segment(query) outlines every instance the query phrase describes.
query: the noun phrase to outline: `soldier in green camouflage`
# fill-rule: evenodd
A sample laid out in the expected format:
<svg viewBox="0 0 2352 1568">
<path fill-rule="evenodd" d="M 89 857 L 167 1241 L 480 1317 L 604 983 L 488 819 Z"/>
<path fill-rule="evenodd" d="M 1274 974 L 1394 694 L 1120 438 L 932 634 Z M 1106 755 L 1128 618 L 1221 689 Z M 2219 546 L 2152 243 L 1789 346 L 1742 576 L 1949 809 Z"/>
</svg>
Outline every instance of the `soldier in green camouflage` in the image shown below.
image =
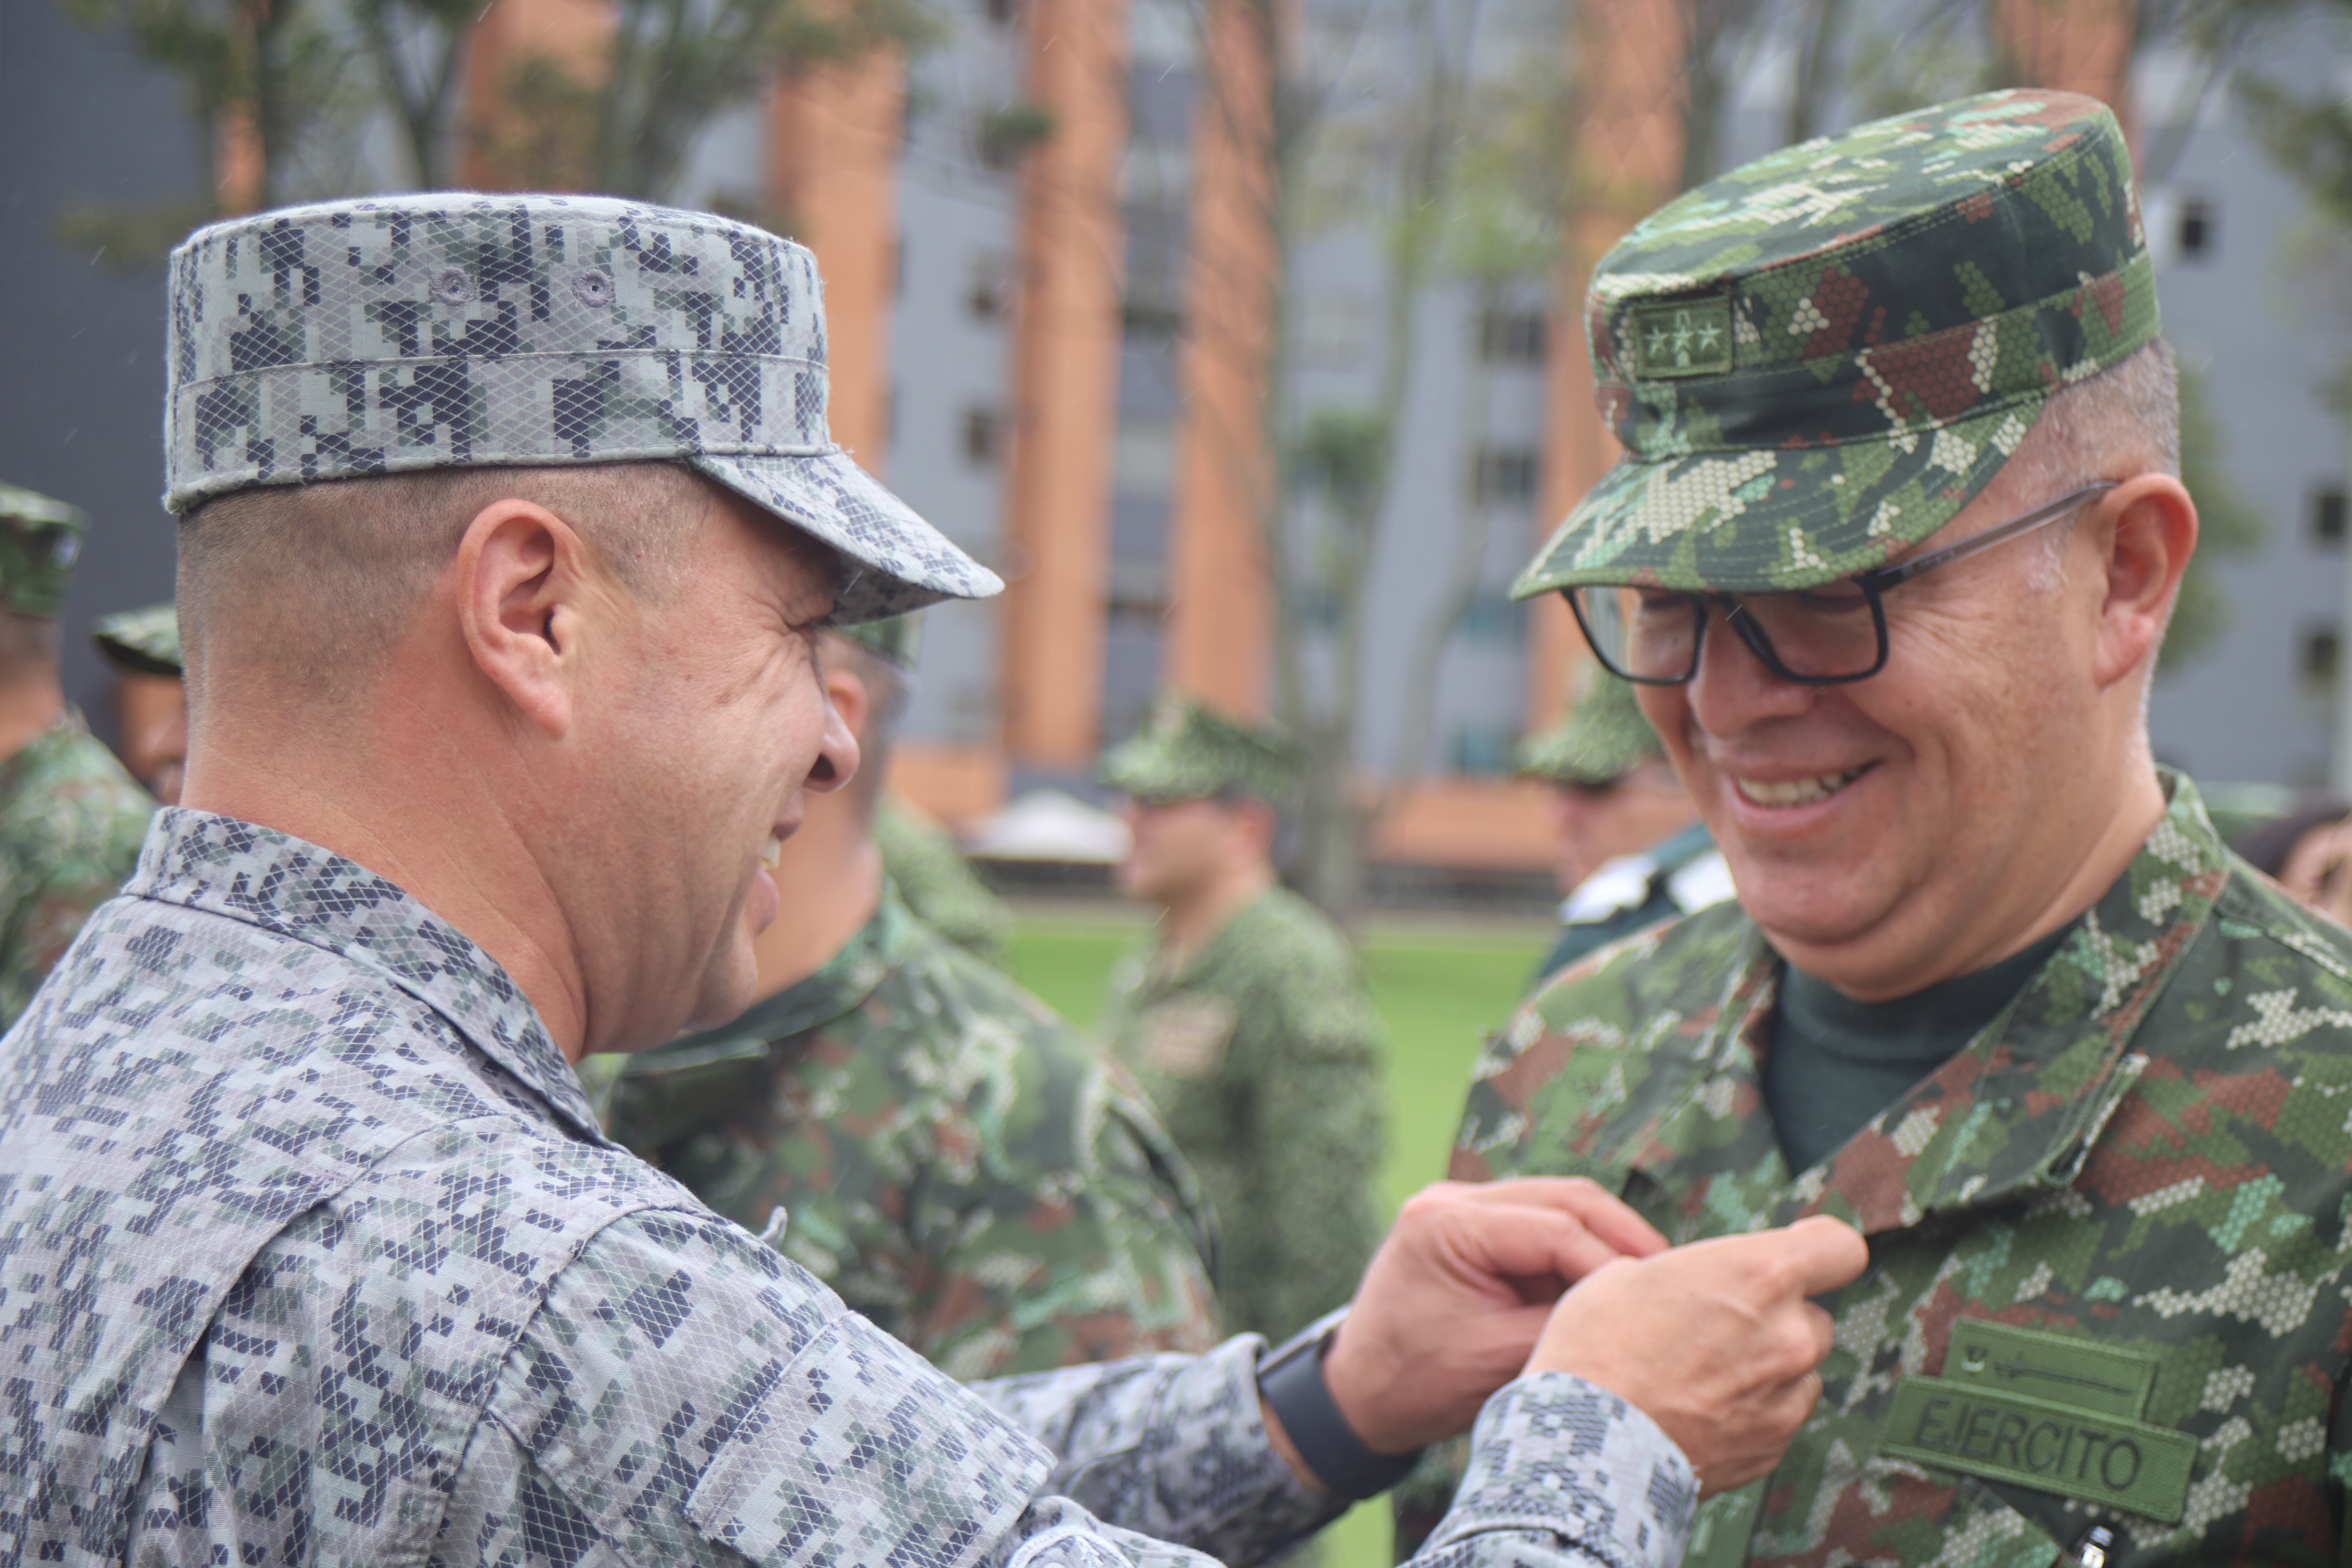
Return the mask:
<svg viewBox="0 0 2352 1568">
<path fill-rule="evenodd" d="M 2197 528 L 2177 473 L 2177 398 L 2123 137 L 2104 106 L 2066 94 L 2016 89 L 1902 116 L 1780 153 L 1685 195 L 1639 226 L 1596 271 L 1589 314 L 1596 382 L 1628 455 L 1569 517 L 1517 586 L 1568 593 L 1597 654 L 1629 677 L 1731 865 L 1741 899 L 1628 940 L 1554 979 L 1486 1052 L 1453 1157 L 1457 1177 L 1576 1172 L 1618 1191 L 1677 1242 L 1824 1212 L 1854 1221 L 1872 1243 L 1868 1272 L 1824 1301 L 1838 1321 L 1822 1402 L 1774 1475 L 1702 1510 L 1693 1563 L 2337 1563 L 2346 1557 L 2352 1358 L 2352 933 L 2309 915 L 2223 848 L 2190 783 L 2153 764 L 2143 711 L 2149 672 Z"/>
<path fill-rule="evenodd" d="M 184 783 L 188 745 L 186 699 L 176 605 L 172 601 L 100 616 L 93 626 L 93 642 L 116 672 L 117 714 L 121 730 L 121 755 L 129 771 L 163 805 L 176 804 Z"/>
<path fill-rule="evenodd" d="M 866 759 L 845 790 L 811 800 L 804 825 L 778 851 L 775 879 L 787 892 L 776 921 L 757 940 L 761 996 L 736 1021 L 612 1063 L 602 1106 L 612 1134 L 830 1285 L 856 1310 L 957 1378 L 968 1381 L 1160 1351 L 1203 1352 L 1218 1340 L 1208 1269 L 1213 1238 L 1196 1184 L 1139 1091 L 1100 1050 L 1016 984 L 911 913 L 876 845 L 875 820 L 916 647 L 913 616 L 849 627 L 825 641 L 825 685 Z"/>
<path fill-rule="evenodd" d="M 87 527 L 86 518 L 70 505 L 11 485 L 0 484 L 0 1029 L 12 1026 L 93 910 L 116 893 L 133 868 L 154 805 L 65 700 L 60 679 L 59 610 Z"/>
<path fill-rule="evenodd" d="M 1282 1339 L 1349 1298 L 1381 1232 L 1375 1194 L 1384 1132 L 1383 1035 L 1360 965 L 1347 939 L 1319 910 L 1276 883 L 1271 860 L 1275 805 L 1295 788 L 1297 760 L 1281 736 L 1172 696 L 1158 702 L 1140 733 L 1103 758 L 1102 782 L 1129 795 L 1135 847 L 1119 873 L 1123 885 L 1163 911 L 1150 939 L 1116 968 L 1102 1029 L 1117 1055 L 1138 1074 L 1209 1195 L 1223 1247 L 1217 1286 L 1228 1330 Z"/>
<path fill-rule="evenodd" d="M 1634 698 L 1632 685 L 1587 660 L 1579 662 L 1577 695 L 1561 723 L 1524 740 L 1514 760 L 1518 773 L 1549 780 L 1553 784 L 1561 891 L 1560 931 L 1531 978 L 1536 984 L 1591 951 L 1662 921 L 1695 911 L 1732 895 L 1729 873 Z"/>
</svg>

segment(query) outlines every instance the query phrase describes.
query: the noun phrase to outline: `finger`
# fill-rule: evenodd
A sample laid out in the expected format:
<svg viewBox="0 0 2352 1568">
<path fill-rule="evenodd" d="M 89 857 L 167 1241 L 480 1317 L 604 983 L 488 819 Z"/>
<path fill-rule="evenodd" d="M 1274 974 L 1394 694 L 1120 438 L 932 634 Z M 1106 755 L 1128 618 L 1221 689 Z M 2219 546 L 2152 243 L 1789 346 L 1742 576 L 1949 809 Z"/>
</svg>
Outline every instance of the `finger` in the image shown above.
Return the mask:
<svg viewBox="0 0 2352 1568">
<path fill-rule="evenodd" d="M 1667 1239 L 1630 1206 L 1589 1178 L 1523 1178 L 1486 1184 L 1440 1184 L 1450 1199 L 1491 1205 L 1539 1207 L 1562 1211 L 1575 1217 L 1618 1253 L 1629 1257 L 1647 1257 L 1668 1249 Z"/>
<path fill-rule="evenodd" d="M 1787 1258 L 1799 1282 L 1799 1294 L 1811 1298 L 1845 1286 L 1860 1276 L 1869 1264 L 1868 1244 L 1853 1227 L 1829 1215 L 1816 1215 L 1798 1222 L 1780 1233 L 1789 1249 Z"/>
<path fill-rule="evenodd" d="M 1555 1209 L 1463 1204 L 1451 1211 L 1444 1219 L 1456 1250 L 1476 1272 L 1503 1280 L 1556 1273 L 1573 1281 L 1614 1260 L 1621 1255 L 1581 1226 L 1574 1217 Z"/>
</svg>

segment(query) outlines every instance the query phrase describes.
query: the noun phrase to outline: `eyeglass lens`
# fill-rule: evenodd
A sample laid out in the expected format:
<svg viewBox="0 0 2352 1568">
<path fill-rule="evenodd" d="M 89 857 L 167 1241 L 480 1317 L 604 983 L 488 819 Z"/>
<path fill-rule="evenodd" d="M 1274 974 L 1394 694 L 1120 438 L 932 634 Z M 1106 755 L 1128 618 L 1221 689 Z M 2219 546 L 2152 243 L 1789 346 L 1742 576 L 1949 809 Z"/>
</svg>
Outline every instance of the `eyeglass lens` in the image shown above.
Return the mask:
<svg viewBox="0 0 2352 1568">
<path fill-rule="evenodd" d="M 1639 679 L 1671 681 L 1686 678 L 1695 669 L 1702 618 L 1735 615 L 1744 618 L 1790 675 L 1818 679 L 1850 678 L 1871 671 L 1880 659 L 1879 633 L 1869 596 L 1858 584 L 1843 580 L 1815 589 L 1731 600 L 1643 588 L 1585 587 L 1570 590 L 1579 616 L 1601 659 L 1617 673 Z"/>
</svg>

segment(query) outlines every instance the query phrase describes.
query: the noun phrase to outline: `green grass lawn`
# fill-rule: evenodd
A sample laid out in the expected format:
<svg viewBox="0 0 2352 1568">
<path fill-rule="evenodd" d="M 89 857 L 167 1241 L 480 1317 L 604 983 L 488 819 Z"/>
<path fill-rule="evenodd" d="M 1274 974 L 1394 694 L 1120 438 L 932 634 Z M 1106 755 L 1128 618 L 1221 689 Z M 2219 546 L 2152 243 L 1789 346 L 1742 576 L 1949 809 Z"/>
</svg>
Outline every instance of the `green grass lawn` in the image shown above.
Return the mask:
<svg viewBox="0 0 2352 1568">
<path fill-rule="evenodd" d="M 1417 1188 L 1443 1176 L 1470 1072 L 1486 1035 L 1507 1021 L 1549 937 L 1533 925 L 1488 932 L 1376 926 L 1362 944 L 1376 1004 L 1391 1037 L 1389 1147 L 1382 1174 L 1383 1197 L 1391 1211 Z M 1024 918 L 1013 935 L 1013 969 L 1021 983 L 1084 1028 L 1096 1022 L 1110 966 L 1137 939 L 1140 927 L 1124 914 L 1092 921 L 1058 913 L 1051 918 Z M 1321 1568 L 1385 1568 L 1391 1561 L 1390 1523 L 1385 1501 L 1376 1500 L 1355 1509 L 1327 1533 Z"/>
</svg>

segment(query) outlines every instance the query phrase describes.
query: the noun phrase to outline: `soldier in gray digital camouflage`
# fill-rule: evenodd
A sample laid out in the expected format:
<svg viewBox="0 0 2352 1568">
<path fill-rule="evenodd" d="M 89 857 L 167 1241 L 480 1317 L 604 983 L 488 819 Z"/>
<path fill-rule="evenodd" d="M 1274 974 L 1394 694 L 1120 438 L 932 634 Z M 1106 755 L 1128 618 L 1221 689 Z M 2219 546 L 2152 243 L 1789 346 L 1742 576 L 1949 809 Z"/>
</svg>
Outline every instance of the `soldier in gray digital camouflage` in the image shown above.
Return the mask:
<svg viewBox="0 0 2352 1568">
<path fill-rule="evenodd" d="M 2179 474 L 2179 398 L 2124 134 L 2106 107 L 2072 94 L 2016 89 L 1899 115 L 1779 153 L 1689 192 L 1643 222 L 1595 269 L 1588 307 L 1594 381 L 1626 456 L 1566 518 L 1517 591 L 1567 594 L 1596 656 L 1630 680 L 1733 869 L 1739 899 L 1633 937 L 1557 975 L 1491 1045 L 1473 1084 L 1452 1167 L 1464 1179 L 1578 1173 L 1617 1191 L 1677 1241 L 1831 1213 L 1868 1233 L 1870 1268 L 1825 1301 L 1839 1323 L 1823 1401 L 1773 1476 L 1707 1505 L 1692 1563 L 2336 1563 L 2347 1560 L 2352 1372 L 2352 934 L 2301 907 L 2225 848 L 2191 781 L 2154 763 L 2146 708 L 2156 658 L 2200 525 Z"/>
<path fill-rule="evenodd" d="M 134 865 L 155 805 L 88 728 L 61 687 L 59 612 L 88 525 L 80 511 L 62 501 L 0 483 L 0 1030 L 13 1025 L 91 911 L 116 893 Z"/>
<path fill-rule="evenodd" d="M 186 707 L 176 608 L 169 602 L 100 616 L 93 626 L 93 642 L 116 672 L 116 701 L 122 762 L 157 800 L 165 805 L 176 804 L 184 778 L 187 748 Z"/>
<path fill-rule="evenodd" d="M 1160 1351 L 1208 1351 L 1217 1341 L 1208 1215 L 1189 1171 L 1136 1088 L 1102 1051 L 996 970 L 950 942 L 906 903 L 878 846 L 877 814 L 918 648 L 918 614 L 828 633 L 821 651 L 825 691 L 859 745 L 860 770 L 845 789 L 814 796 L 770 872 L 787 897 L 754 945 L 759 996 L 740 1018 L 624 1058 L 605 1095 L 606 1130 L 730 1219 L 765 1237 L 871 1321 L 962 1382 Z"/>
<path fill-rule="evenodd" d="M 1734 894 L 1728 870 L 1627 683 L 1588 659 L 1579 663 L 1575 698 L 1562 722 L 1523 742 L 1514 760 L 1518 772 L 1553 784 L 1561 890 L 1560 931 L 1532 976 L 1537 984 L 1592 951 L 1657 922 L 1705 908 Z"/>
<path fill-rule="evenodd" d="M 573 1064 L 740 1015 L 757 983 L 752 944 L 783 901 L 761 859 L 856 768 L 856 743 L 828 703 L 816 655 L 822 632 L 1000 586 L 828 440 L 822 297 L 809 252 L 735 221 L 604 198 L 436 193 L 270 211 L 199 230 L 171 258 L 166 431 L 193 741 L 183 804 L 158 815 L 123 893 L 94 914 L 0 1052 L 1 1561 L 93 1565 L 753 1563 L 1105 1568 L 1263 1559 L 1388 1481 L 1415 1447 L 1477 1423 L 1472 1480 L 1433 1548 L 1448 1565 L 1672 1563 L 1699 1495 L 1761 1473 L 1812 1403 L 1827 1322 L 1805 1301 L 1861 1267 L 1859 1240 L 1832 1220 L 1670 1253 L 1620 1202 L 1576 1181 L 1432 1191 L 1400 1220 L 1345 1319 L 1276 1356 L 1245 1335 L 1202 1356 L 1151 1356 L 962 1388 L 853 1312 L 813 1277 L 603 1135 Z"/>
<path fill-rule="evenodd" d="M 1127 795 L 1134 847 L 1119 871 L 1120 885 L 1159 910 L 1156 925 L 1114 971 L 1101 1029 L 1116 1053 L 1141 1080 L 1208 1194 L 1222 1242 L 1218 1292 L 1227 1328 L 1282 1339 L 1349 1299 L 1381 1234 L 1376 1194 L 1384 1141 L 1386 1041 L 1360 966 L 1348 938 L 1315 907 L 1279 884 L 1272 860 L 1276 808 L 1297 788 L 1297 757 L 1283 736 L 1172 694 L 1157 702 L 1138 734 L 1103 756 L 1100 780 Z"/>
</svg>

